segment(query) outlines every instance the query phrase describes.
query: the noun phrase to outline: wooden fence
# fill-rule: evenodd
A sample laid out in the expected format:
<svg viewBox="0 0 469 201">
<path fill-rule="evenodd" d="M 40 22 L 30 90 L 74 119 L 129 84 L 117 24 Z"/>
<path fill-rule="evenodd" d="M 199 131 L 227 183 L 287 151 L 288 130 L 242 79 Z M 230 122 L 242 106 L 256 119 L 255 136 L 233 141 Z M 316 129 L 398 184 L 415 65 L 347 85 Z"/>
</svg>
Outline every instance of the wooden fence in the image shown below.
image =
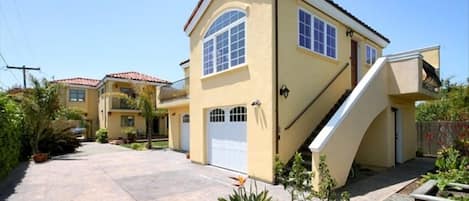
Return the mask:
<svg viewBox="0 0 469 201">
<path fill-rule="evenodd" d="M 418 150 L 422 151 L 424 155 L 435 156 L 439 150 L 443 147 L 447 147 L 453 145 L 455 140 L 460 139 L 469 139 L 469 121 L 438 121 L 436 122 L 417 122 L 417 142 Z"/>
</svg>

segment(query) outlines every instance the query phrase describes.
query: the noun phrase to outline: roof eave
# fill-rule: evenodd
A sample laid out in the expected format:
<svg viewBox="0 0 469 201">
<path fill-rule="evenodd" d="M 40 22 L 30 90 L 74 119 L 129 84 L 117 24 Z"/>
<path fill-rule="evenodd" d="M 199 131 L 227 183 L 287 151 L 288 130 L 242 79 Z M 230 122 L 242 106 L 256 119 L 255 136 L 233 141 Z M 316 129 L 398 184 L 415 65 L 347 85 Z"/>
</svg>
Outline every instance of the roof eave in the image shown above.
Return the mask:
<svg viewBox="0 0 469 201">
<path fill-rule="evenodd" d="M 312 0 L 303 0 L 306 2 L 314 6 L 348 26 L 355 31 L 365 36 L 383 48 L 387 46 L 390 42 L 390 40 L 379 34 L 375 33 L 371 29 L 371 27 L 367 27 L 360 23 L 359 20 L 353 18 L 349 16 L 339 9 L 326 0 L 322 1 Z M 190 36 L 195 27 L 202 16 L 212 1 L 213 0 L 201 0 L 196 7 L 184 28 L 184 30 L 187 36 Z"/>
</svg>

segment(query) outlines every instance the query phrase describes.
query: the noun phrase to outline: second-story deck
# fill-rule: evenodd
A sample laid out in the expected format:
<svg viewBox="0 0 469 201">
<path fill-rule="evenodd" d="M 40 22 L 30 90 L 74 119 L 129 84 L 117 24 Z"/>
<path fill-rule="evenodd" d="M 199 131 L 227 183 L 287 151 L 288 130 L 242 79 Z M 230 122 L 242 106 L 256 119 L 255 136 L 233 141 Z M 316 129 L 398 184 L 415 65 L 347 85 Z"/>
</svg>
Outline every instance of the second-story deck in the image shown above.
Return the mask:
<svg viewBox="0 0 469 201">
<path fill-rule="evenodd" d="M 170 84 L 163 86 L 160 87 L 159 96 L 158 96 L 161 106 L 163 106 L 170 102 L 181 102 L 179 101 L 185 102 L 183 103 L 188 102 L 189 96 L 189 79 L 187 76 L 186 78 L 173 82 Z"/>
</svg>

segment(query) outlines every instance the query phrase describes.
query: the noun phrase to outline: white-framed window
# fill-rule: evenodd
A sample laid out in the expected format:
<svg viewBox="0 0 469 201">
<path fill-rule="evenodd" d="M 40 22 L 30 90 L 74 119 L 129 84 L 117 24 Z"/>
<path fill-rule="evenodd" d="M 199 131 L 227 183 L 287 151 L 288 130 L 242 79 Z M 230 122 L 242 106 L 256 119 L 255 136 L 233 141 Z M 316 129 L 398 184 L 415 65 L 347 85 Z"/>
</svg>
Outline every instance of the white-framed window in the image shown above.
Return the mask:
<svg viewBox="0 0 469 201">
<path fill-rule="evenodd" d="M 224 122 L 225 120 L 225 113 L 223 109 L 217 108 L 218 109 L 214 109 L 210 112 L 209 117 L 209 121 L 212 122 Z"/>
<path fill-rule="evenodd" d="M 203 46 L 203 76 L 226 70 L 230 68 L 245 64 L 246 60 L 246 19 L 246 15 L 244 12 L 237 10 L 230 10 L 218 17 L 209 28 L 204 37 Z"/>
<path fill-rule="evenodd" d="M 134 127 L 135 125 L 135 120 L 134 116 L 121 116 L 121 127 Z"/>
<path fill-rule="evenodd" d="M 300 8 L 298 12 L 298 45 L 309 50 L 322 55 L 332 58 L 337 59 L 337 30 L 335 26 L 318 17 L 313 15 L 309 12 L 305 10 Z"/>
<path fill-rule="evenodd" d="M 239 106 L 230 110 L 230 122 L 246 122 L 247 120 L 247 111 L 246 107 L 240 106 Z"/>
<path fill-rule="evenodd" d="M 369 45 L 366 45 L 366 63 L 370 65 L 371 65 L 375 63 L 377 58 L 377 52 L 376 48 L 373 47 Z"/>
<path fill-rule="evenodd" d="M 69 89 L 69 101 L 72 102 L 84 102 L 85 100 L 86 93 L 85 89 Z"/>
</svg>

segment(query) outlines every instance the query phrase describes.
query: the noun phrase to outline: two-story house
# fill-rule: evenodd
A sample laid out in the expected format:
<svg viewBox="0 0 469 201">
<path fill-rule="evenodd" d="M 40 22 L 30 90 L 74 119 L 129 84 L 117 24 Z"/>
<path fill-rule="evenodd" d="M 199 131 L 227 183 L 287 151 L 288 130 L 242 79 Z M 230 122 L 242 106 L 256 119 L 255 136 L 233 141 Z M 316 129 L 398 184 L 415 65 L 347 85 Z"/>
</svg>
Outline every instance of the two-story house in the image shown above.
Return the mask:
<svg viewBox="0 0 469 201">
<path fill-rule="evenodd" d="M 386 56 L 381 55 L 390 40 L 331 0 L 200 0 L 183 29 L 190 38 L 190 60 L 180 64 L 187 74 L 179 86 L 169 85 L 161 88 L 159 97 L 160 107 L 168 108 L 170 124 L 169 136 L 171 148 L 190 151 L 190 160 L 196 163 L 207 164 L 239 172 L 264 181 L 273 182 L 275 157 L 285 162 L 289 161 L 296 152 L 301 152 L 312 170 L 317 170 L 320 156 L 326 155 L 330 171 L 340 186 L 344 185 L 353 162 L 372 167 L 391 167 L 415 157 L 416 145 L 415 110 L 414 101 L 436 98 L 439 85 L 439 46 L 414 50 Z M 161 95 L 165 89 L 168 95 Z"/>
<path fill-rule="evenodd" d="M 61 95 L 61 101 L 64 106 L 70 108 L 76 109 L 83 112 L 84 118 L 87 124 L 87 128 L 86 133 L 84 137 L 88 138 L 92 138 L 99 127 L 98 108 L 98 99 L 96 87 L 100 80 L 91 79 L 87 78 L 76 77 L 67 79 L 56 80 L 53 82 L 61 83 L 64 87 L 60 93 Z"/>
<path fill-rule="evenodd" d="M 62 83 L 65 87 L 63 94 L 66 106 L 81 110 L 84 114 L 88 123 L 89 127 L 87 134 L 87 138 L 93 138 L 97 129 L 102 128 L 106 128 L 110 139 L 127 138 L 125 130 L 130 127 L 136 129 L 139 135 L 146 135 L 146 123 L 144 118 L 138 109 L 130 104 L 121 96 L 125 94 L 131 97 L 136 97 L 138 94 L 137 90 L 143 87 L 148 88 L 154 93 L 154 101 L 156 105 L 157 86 L 164 85 L 170 82 L 151 76 L 136 72 L 124 72 L 122 73 L 114 73 L 105 75 L 103 79 L 99 80 L 95 80 L 86 78 L 76 78 L 57 80 L 53 82 Z M 155 118 L 152 123 L 152 135 L 167 135 L 168 120 L 166 116 Z"/>
</svg>

